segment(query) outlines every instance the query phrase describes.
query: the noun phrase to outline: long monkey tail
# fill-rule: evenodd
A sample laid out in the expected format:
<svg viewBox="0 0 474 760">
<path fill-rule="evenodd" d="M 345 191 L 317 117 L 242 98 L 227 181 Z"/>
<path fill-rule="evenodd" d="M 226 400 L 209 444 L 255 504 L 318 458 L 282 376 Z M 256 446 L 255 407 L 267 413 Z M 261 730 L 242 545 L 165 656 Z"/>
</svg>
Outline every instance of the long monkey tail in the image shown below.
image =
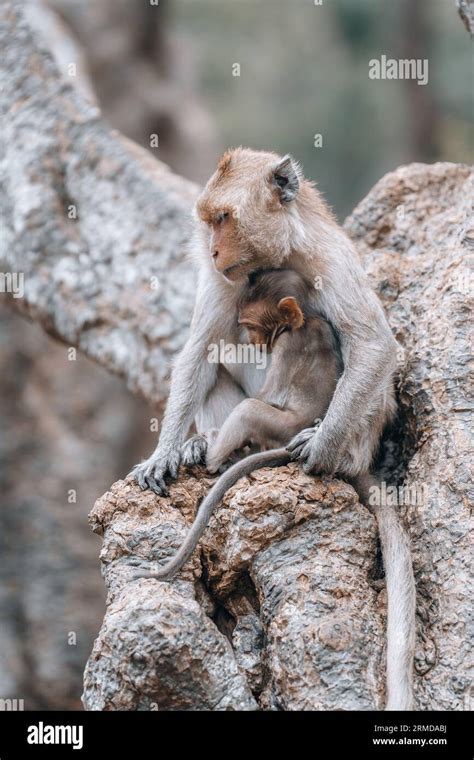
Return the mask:
<svg viewBox="0 0 474 760">
<path fill-rule="evenodd" d="M 191 556 L 204 531 L 215 508 L 220 502 L 228 489 L 241 478 L 258 469 L 269 466 L 278 466 L 287 464 L 292 460 L 286 449 L 280 448 L 253 454 L 234 464 L 220 476 L 200 505 L 195 520 L 177 553 L 172 559 L 156 572 L 139 572 L 133 577 L 138 578 L 151 578 L 161 580 L 169 580 L 179 571 Z"/>
<path fill-rule="evenodd" d="M 362 501 L 374 514 L 377 522 L 385 571 L 387 594 L 387 658 L 386 667 L 387 697 L 386 710 L 413 710 L 413 666 L 415 643 L 416 590 L 409 539 L 401 524 L 397 511 L 394 507 L 380 504 L 370 506 L 369 497 L 369 488 L 376 485 L 380 494 L 380 484 L 372 474 L 366 473 L 354 479 L 353 483 Z"/>
</svg>

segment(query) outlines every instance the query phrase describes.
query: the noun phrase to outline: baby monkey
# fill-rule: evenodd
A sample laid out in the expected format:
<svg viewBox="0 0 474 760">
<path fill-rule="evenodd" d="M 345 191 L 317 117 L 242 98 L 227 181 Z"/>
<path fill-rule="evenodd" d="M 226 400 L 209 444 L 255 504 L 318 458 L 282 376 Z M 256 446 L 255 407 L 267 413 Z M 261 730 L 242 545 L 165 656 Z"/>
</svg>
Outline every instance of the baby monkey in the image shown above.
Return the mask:
<svg viewBox="0 0 474 760">
<path fill-rule="evenodd" d="M 342 370 L 342 362 L 336 337 L 329 323 L 320 316 L 314 308 L 314 290 L 301 276 L 292 270 L 266 270 L 250 276 L 248 283 L 243 289 L 238 302 L 238 322 L 247 335 L 249 342 L 271 354 L 271 362 L 263 387 L 256 397 L 243 400 L 231 413 L 208 448 L 206 462 L 208 470 L 213 474 L 237 450 L 248 444 L 258 444 L 262 450 L 285 446 L 294 436 L 305 428 L 313 428 L 325 416 Z"/>
<path fill-rule="evenodd" d="M 201 504 L 194 522 L 182 545 L 174 557 L 155 573 L 138 573 L 136 577 L 169 579 L 179 571 L 192 554 L 207 525 L 214 510 L 228 489 L 242 477 L 259 468 L 287 464 L 293 458 L 284 447 L 298 433 L 307 427 L 309 435 L 326 413 L 343 368 L 338 342 L 331 325 L 315 311 L 313 286 L 309 284 L 295 270 L 264 270 L 251 275 L 242 290 L 238 303 L 238 322 L 250 342 L 271 354 L 271 360 L 262 389 L 255 398 L 247 398 L 235 407 L 211 443 L 203 436 L 194 436 L 183 445 L 183 463 L 196 464 L 206 456 L 207 469 L 213 473 L 235 452 L 247 444 L 258 444 L 262 450 L 235 463 L 221 475 Z"/>
</svg>

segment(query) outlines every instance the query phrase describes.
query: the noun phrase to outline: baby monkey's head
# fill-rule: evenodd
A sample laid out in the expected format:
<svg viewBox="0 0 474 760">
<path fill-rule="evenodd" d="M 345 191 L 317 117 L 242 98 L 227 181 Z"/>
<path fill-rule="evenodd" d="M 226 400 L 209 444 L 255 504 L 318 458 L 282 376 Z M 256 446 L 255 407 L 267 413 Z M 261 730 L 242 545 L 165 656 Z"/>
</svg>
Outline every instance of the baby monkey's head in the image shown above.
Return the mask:
<svg viewBox="0 0 474 760">
<path fill-rule="evenodd" d="M 300 329 L 304 324 L 310 308 L 309 289 L 303 278 L 292 270 L 286 269 L 261 271 L 251 274 L 239 297 L 238 306 L 238 323 L 247 329 L 250 342 L 257 345 L 265 345 L 268 351 L 272 350 L 274 344 L 279 335 L 286 331 Z"/>
</svg>

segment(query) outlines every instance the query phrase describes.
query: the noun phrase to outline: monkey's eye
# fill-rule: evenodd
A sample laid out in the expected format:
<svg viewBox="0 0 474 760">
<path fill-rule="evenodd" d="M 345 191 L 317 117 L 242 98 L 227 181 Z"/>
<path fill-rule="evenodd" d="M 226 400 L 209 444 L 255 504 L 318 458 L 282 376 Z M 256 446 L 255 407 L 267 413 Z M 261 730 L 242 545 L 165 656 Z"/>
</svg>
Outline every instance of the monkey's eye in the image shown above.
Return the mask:
<svg viewBox="0 0 474 760">
<path fill-rule="evenodd" d="M 227 212 L 222 212 L 218 214 L 216 219 L 217 223 L 218 224 L 220 224 L 229 218 L 229 213 Z"/>
</svg>

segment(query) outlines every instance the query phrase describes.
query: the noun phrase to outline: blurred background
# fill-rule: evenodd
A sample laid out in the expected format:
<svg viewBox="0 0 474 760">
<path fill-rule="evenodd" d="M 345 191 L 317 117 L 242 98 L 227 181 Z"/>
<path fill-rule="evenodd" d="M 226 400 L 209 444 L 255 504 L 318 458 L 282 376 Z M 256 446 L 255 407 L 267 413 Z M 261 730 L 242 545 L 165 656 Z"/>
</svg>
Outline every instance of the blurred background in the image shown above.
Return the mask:
<svg viewBox="0 0 474 760">
<path fill-rule="evenodd" d="M 341 221 L 382 175 L 400 165 L 414 161 L 472 162 L 472 66 L 470 38 L 450 0 L 324 0 L 321 6 L 310 0 L 160 0 L 156 6 L 152 0 L 24 0 L 28 18 L 66 76 L 72 61 L 78 66 L 74 83 L 87 97 L 97 99 L 109 124 L 144 146 L 179 173 L 202 184 L 227 146 L 243 145 L 291 153 L 302 162 L 306 175 L 316 181 Z M 82 672 L 103 616 L 104 600 L 98 555 L 101 543 L 88 529 L 87 514 L 96 498 L 153 448 L 155 435 L 149 432 L 150 409 L 129 394 L 120 381 L 80 356 L 75 364 L 67 361 L 66 349 L 0 304 L 0 485 L 2 501 L 0 516 L 0 698 L 24 699 L 26 709 L 81 709 Z M 379 57 L 429 59 L 429 80 L 425 87 L 412 80 L 376 81 L 368 79 L 369 60 Z"/>
</svg>

